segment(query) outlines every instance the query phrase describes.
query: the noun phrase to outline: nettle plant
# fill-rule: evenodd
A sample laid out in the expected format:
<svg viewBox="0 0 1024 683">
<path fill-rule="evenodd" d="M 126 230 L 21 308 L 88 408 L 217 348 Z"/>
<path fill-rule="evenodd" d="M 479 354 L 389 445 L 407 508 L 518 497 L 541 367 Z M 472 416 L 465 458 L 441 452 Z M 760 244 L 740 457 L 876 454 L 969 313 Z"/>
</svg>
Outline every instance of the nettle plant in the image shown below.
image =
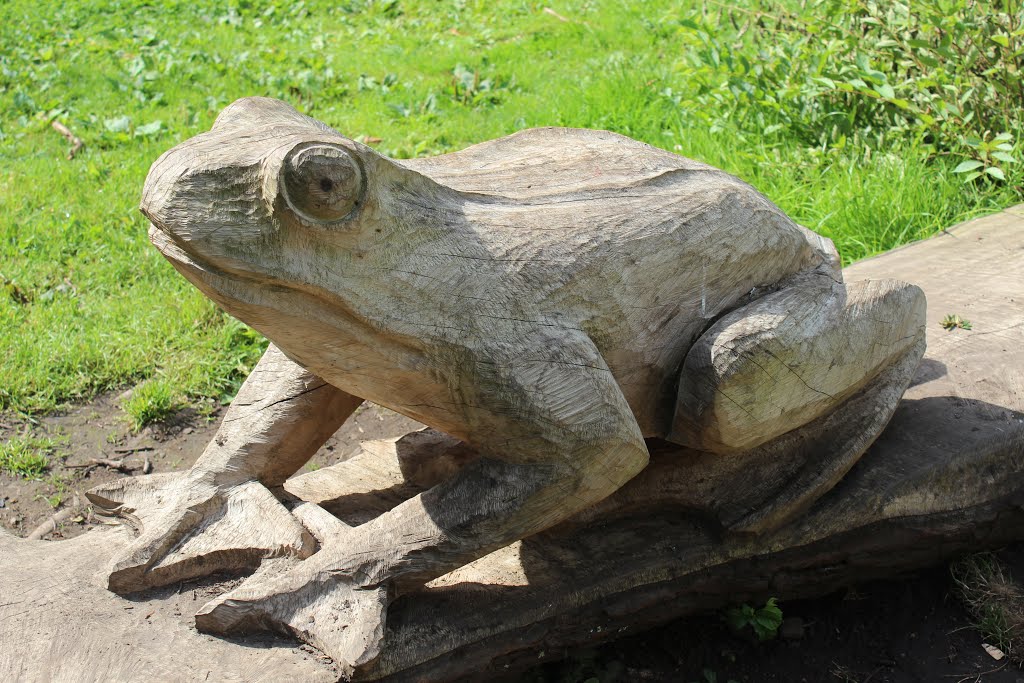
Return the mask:
<svg viewBox="0 0 1024 683">
<path fill-rule="evenodd" d="M 1024 58 L 1024 14 L 1021 0 L 915 0 L 911 3 L 858 0 L 803 0 L 797 8 L 786 9 L 768 0 L 760 11 L 746 11 L 715 4 L 680 22 L 688 65 L 699 85 L 697 96 L 701 111 L 724 111 L 721 122 L 763 135 L 784 129 L 811 147 L 841 149 L 854 140 L 878 148 L 906 141 L 936 156 L 950 158 L 966 181 L 1007 182 L 1011 167 L 1020 160 L 1015 144 L 1024 130 L 1024 82 L 1020 79 Z"/>
</svg>

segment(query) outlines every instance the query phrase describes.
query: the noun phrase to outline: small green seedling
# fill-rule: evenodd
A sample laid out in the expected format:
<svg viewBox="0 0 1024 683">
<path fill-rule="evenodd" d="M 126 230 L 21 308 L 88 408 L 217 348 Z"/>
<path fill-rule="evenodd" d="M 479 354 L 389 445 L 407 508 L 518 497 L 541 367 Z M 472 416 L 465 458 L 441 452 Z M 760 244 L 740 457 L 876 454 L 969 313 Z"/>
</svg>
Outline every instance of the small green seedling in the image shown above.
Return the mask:
<svg viewBox="0 0 1024 683">
<path fill-rule="evenodd" d="M 970 321 L 963 319 L 958 315 L 951 314 L 944 317 L 940 324 L 945 330 L 950 331 L 957 329 L 971 330 L 972 328 Z"/>
<path fill-rule="evenodd" d="M 45 496 L 41 494 L 35 496 L 35 500 L 44 500 L 51 508 L 56 509 L 62 505 L 65 499 L 63 493 L 56 493 L 49 496 Z"/>
<path fill-rule="evenodd" d="M 745 603 L 737 607 L 727 609 L 724 613 L 724 619 L 733 630 L 742 631 L 746 626 L 750 626 L 759 640 L 764 641 L 776 637 L 778 630 L 781 625 L 783 616 L 781 610 L 777 605 L 775 598 L 770 598 L 763 607 L 755 608 Z"/>
</svg>

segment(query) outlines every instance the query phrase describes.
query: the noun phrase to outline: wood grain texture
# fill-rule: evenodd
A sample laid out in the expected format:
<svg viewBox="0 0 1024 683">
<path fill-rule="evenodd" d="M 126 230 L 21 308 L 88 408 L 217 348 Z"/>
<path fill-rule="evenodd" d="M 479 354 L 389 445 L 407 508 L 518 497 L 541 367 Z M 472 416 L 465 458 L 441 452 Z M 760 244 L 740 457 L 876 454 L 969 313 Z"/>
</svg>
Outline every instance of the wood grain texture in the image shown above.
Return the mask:
<svg viewBox="0 0 1024 683">
<path fill-rule="evenodd" d="M 265 681 L 298 680 L 326 683 L 337 680 L 339 674 L 331 666 L 280 638 L 256 636 L 229 642 L 198 635 L 191 623 L 198 596 L 208 596 L 224 589 L 209 585 L 194 585 L 183 591 L 172 588 L 162 589 L 143 598 L 129 600 L 108 591 L 99 579 L 112 554 L 131 541 L 127 529 L 99 529 L 73 539 L 51 543 L 20 540 L 0 531 L 0 681 L 98 682 L 160 681 Z"/>
<path fill-rule="evenodd" d="M 894 280 L 858 282 L 848 286 L 820 276 L 801 286 L 791 286 L 764 297 L 723 317 L 698 340 L 688 353 L 682 369 L 675 418 L 669 440 L 705 451 L 724 453 L 742 452 L 770 441 L 829 412 L 874 379 L 911 350 L 916 362 L 923 352 L 925 309 L 924 296 L 918 287 Z"/>
</svg>

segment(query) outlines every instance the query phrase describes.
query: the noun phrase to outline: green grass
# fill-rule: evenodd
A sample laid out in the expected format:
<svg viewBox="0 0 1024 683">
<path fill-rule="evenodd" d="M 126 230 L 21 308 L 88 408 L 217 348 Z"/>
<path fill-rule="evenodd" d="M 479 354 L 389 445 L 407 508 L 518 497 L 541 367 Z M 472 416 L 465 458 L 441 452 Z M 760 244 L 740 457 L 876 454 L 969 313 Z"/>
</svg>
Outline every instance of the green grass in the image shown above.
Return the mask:
<svg viewBox="0 0 1024 683">
<path fill-rule="evenodd" d="M 175 387 L 163 379 L 150 379 L 136 387 L 122 406 L 130 421 L 132 430 L 138 432 L 147 425 L 165 420 L 180 407 L 176 398 Z"/>
<path fill-rule="evenodd" d="M 50 459 L 57 447 L 58 442 L 51 438 L 43 438 L 23 436 L 14 438 L 0 446 L 0 470 L 19 477 L 32 479 L 41 477 L 50 467 Z"/>
<path fill-rule="evenodd" d="M 136 207 L 149 164 L 170 145 L 209 128 L 218 111 L 237 97 L 258 94 L 282 98 L 354 138 L 367 137 L 385 154 L 402 157 L 445 152 L 532 126 L 559 125 L 610 129 L 719 166 L 753 183 L 798 221 L 833 238 L 847 262 L 929 234 L 956 222 L 1021 201 L 1019 174 L 1005 183 L 962 183 L 946 161 L 910 141 L 875 150 L 852 139 L 841 146 L 810 145 L 795 126 L 755 130 L 708 105 L 706 83 L 698 83 L 692 63 L 693 32 L 685 23 L 704 2 L 551 2 L 562 19 L 544 11 L 545 3 L 504 0 L 348 0 L 100 3 L 72 0 L 56 4 L 8 0 L 0 10 L 0 219 L 0 410 L 43 411 L 158 375 L 173 401 L 231 396 L 266 342 L 217 310 L 172 270 L 146 241 L 146 224 Z M 74 160 L 65 159 L 69 144 L 49 127 L 54 118 L 69 126 L 87 144 Z M 718 19 L 719 38 L 754 47 L 749 34 L 740 41 L 728 17 Z M 738 8 L 761 6 L 751 0 L 740 0 Z"/>
</svg>

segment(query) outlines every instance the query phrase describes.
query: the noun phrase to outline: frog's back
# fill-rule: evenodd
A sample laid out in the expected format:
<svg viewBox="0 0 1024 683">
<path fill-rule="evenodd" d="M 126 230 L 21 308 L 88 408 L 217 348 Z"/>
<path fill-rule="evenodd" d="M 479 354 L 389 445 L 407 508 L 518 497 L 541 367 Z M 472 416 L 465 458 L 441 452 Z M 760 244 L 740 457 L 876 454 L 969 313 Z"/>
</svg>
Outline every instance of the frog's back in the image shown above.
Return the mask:
<svg viewBox="0 0 1024 683">
<path fill-rule="evenodd" d="M 524 130 L 508 136 L 478 144 L 453 153 L 432 157 L 397 161 L 402 165 L 422 173 L 443 184 L 461 191 L 526 200 L 635 186 L 672 171 L 695 171 L 726 175 L 717 169 L 615 133 L 599 130 L 549 127 Z"/>
<path fill-rule="evenodd" d="M 728 248 L 733 241 L 769 256 L 785 258 L 819 246 L 815 236 L 797 225 L 752 186 L 719 169 L 608 131 L 552 127 L 530 129 L 441 156 L 395 161 L 471 198 L 463 208 L 471 217 L 470 224 L 486 226 L 517 250 L 541 249 L 556 256 L 561 241 L 573 252 L 582 240 L 600 254 L 602 245 L 611 245 L 634 260 L 659 247 L 658 243 L 667 237 L 677 251 L 716 241 Z M 585 260 L 589 253 L 574 253 Z"/>
<path fill-rule="evenodd" d="M 652 435 L 666 419 L 658 412 L 672 404 L 677 372 L 688 348 L 713 319 L 734 307 L 753 290 L 770 288 L 793 274 L 822 267 L 835 270 L 834 250 L 829 241 L 799 226 L 750 185 L 718 169 L 607 131 L 548 128 L 530 130 L 438 157 L 399 162 L 469 197 L 462 209 L 470 225 L 482 227 L 477 237 L 496 261 L 517 263 L 514 271 L 524 285 L 516 300 L 530 299 L 534 315 L 580 326 L 597 344 L 646 432 Z"/>
<path fill-rule="evenodd" d="M 691 318 L 711 319 L 755 287 L 767 287 L 794 273 L 814 268 L 835 257 L 831 242 L 799 226 L 750 185 L 719 169 L 608 131 L 538 127 L 446 155 L 397 162 L 467 196 L 460 209 L 482 253 L 530 282 L 530 297 L 541 306 L 566 314 L 576 308 L 581 325 L 596 318 L 605 318 L 593 331 L 595 338 L 608 338 L 619 327 L 606 317 L 629 321 L 633 316 L 607 304 L 572 304 L 596 288 L 632 310 L 675 307 Z M 635 324 L 627 324 L 625 334 L 632 338 Z"/>
</svg>

